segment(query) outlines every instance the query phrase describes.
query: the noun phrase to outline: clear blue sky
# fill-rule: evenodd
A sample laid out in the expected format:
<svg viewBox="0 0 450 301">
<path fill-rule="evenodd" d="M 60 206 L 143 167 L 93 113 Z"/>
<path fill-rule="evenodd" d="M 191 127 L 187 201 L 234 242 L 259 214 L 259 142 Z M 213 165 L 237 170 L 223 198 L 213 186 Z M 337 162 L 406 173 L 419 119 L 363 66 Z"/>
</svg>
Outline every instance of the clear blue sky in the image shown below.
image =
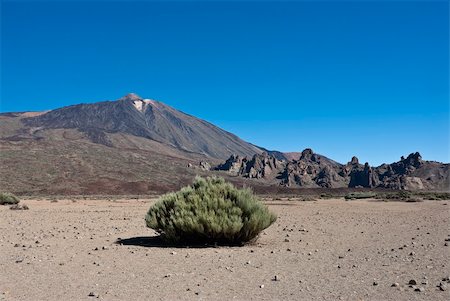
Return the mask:
<svg viewBox="0 0 450 301">
<path fill-rule="evenodd" d="M 77 103 L 116 99 L 131 91 L 144 97 L 157 99 L 183 111 L 209 121 L 257 145 L 282 151 L 298 151 L 307 147 L 341 162 L 348 162 L 353 154 L 373 165 L 398 160 L 400 156 L 419 151 L 425 159 L 449 162 L 449 1 L 374 1 L 282 2 L 159 2 L 145 1 L 135 2 L 81 1 L 77 2 L 1 1 L 1 111 L 46 110 Z"/>
</svg>

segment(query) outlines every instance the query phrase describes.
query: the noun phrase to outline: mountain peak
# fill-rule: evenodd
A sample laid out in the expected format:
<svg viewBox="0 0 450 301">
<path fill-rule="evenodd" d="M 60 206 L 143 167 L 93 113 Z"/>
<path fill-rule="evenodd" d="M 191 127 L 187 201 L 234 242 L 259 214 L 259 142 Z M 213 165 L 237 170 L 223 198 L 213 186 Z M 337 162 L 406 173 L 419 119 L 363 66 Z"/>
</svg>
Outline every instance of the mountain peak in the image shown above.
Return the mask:
<svg viewBox="0 0 450 301">
<path fill-rule="evenodd" d="M 129 93 L 127 94 L 120 99 L 123 100 L 130 100 L 134 101 L 137 100 L 143 100 L 141 99 L 143 98 L 138 95 L 134 93 Z"/>
<path fill-rule="evenodd" d="M 308 148 L 307 148 L 303 150 L 300 157 L 300 160 L 305 159 L 310 159 L 314 153 L 312 149 Z"/>
<path fill-rule="evenodd" d="M 128 93 L 128 94 L 119 99 L 119 101 L 124 101 L 129 103 L 133 105 L 137 110 L 144 113 L 148 105 L 155 105 L 156 101 L 152 99 L 145 99 L 138 95 L 134 93 Z"/>
<path fill-rule="evenodd" d="M 76 129 L 81 132 L 94 143 L 103 144 L 107 146 L 114 146 L 112 134 L 119 133 L 149 139 L 170 147 L 190 154 L 205 155 L 214 158 L 226 158 L 232 153 L 249 156 L 263 151 L 257 147 L 250 144 L 227 132 L 193 116 L 185 114 L 158 101 L 140 97 L 134 93 L 130 93 L 115 101 L 108 101 L 95 103 L 75 105 L 54 110 L 40 116 L 26 118 L 22 119 L 23 124 L 30 127 L 41 127 L 41 129 Z"/>
</svg>

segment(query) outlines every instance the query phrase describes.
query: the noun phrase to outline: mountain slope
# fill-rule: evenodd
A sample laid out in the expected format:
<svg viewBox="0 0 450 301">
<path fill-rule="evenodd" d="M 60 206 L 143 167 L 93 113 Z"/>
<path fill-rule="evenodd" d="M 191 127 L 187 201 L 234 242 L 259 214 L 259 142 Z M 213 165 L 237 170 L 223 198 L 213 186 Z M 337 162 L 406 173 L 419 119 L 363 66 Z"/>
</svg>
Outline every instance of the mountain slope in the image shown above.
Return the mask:
<svg viewBox="0 0 450 301">
<path fill-rule="evenodd" d="M 116 101 L 108 101 L 90 104 L 81 104 L 57 109 L 35 117 L 24 118 L 23 123 L 27 126 L 42 129 L 76 129 L 86 134 L 91 141 L 109 146 L 114 146 L 108 135 L 115 133 L 122 133 L 153 140 L 184 151 L 203 155 L 213 158 L 225 158 L 232 154 L 251 155 L 262 152 L 259 148 L 242 140 L 236 136 L 217 127 L 205 121 L 179 111 L 160 102 L 142 98 L 134 94 L 129 94 Z"/>
</svg>

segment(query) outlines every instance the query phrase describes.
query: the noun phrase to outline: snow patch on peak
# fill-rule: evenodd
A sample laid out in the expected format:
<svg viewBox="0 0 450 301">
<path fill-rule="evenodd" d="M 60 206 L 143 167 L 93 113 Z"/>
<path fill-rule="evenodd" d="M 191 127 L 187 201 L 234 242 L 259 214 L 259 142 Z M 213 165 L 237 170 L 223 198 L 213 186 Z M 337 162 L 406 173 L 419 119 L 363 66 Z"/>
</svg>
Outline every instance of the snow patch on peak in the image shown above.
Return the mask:
<svg viewBox="0 0 450 301">
<path fill-rule="evenodd" d="M 136 100 L 132 102 L 134 103 L 133 104 L 134 106 L 137 110 L 142 112 L 144 108 L 144 102 L 141 100 Z"/>
<path fill-rule="evenodd" d="M 138 111 L 143 112 L 144 112 L 149 105 L 153 106 L 156 105 L 156 101 L 151 99 L 136 99 L 138 100 L 133 100 L 133 105 Z"/>
</svg>

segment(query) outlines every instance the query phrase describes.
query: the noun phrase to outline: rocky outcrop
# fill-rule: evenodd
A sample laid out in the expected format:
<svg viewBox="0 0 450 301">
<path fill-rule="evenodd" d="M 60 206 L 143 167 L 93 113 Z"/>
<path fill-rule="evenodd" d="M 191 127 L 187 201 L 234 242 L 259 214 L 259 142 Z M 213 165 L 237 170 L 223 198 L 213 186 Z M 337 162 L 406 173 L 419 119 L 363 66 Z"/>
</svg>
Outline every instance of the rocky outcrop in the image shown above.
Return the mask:
<svg viewBox="0 0 450 301">
<path fill-rule="evenodd" d="M 197 166 L 191 163 L 188 163 L 187 166 L 188 168 L 199 169 L 204 171 L 208 171 L 211 170 L 211 166 L 208 162 L 204 161 L 200 161 Z"/>
<path fill-rule="evenodd" d="M 223 170 L 229 172 L 230 174 L 237 175 L 242 175 L 242 170 L 245 169 L 246 165 L 247 159 L 246 157 L 242 157 L 238 155 L 233 154 L 222 164 L 219 165 L 214 168 L 214 170 Z"/>
<path fill-rule="evenodd" d="M 234 175 L 237 175 L 249 178 L 261 179 L 262 178 L 267 178 L 271 175 L 278 173 L 280 168 L 284 167 L 284 161 L 279 160 L 274 157 L 269 155 L 265 152 L 261 154 L 256 154 L 250 159 L 236 155 L 230 156 L 224 163 L 217 166 L 214 170 L 222 170 Z"/>
<path fill-rule="evenodd" d="M 290 187 L 290 186 L 315 187 L 325 187 L 329 188 L 342 186 L 343 179 L 337 174 L 340 167 L 339 164 L 325 157 L 315 153 L 310 149 L 305 149 L 301 154 L 298 160 L 293 160 L 287 163 L 286 169 L 282 172 L 280 179 L 281 179 L 281 185 Z"/>
<path fill-rule="evenodd" d="M 390 164 L 384 164 L 378 167 L 371 167 L 368 163 L 360 164 L 358 158 L 354 156 L 345 166 L 316 153 L 309 149 L 305 149 L 297 159 L 287 161 L 278 159 L 266 153 L 255 155 L 250 159 L 233 155 L 224 163 L 214 169 L 222 170 L 238 176 L 266 180 L 270 182 L 275 181 L 279 185 L 287 187 L 306 187 L 310 188 L 317 187 L 331 188 L 346 187 L 359 188 L 357 187 L 372 188 L 379 187 L 383 188 L 416 190 L 427 189 L 442 189 L 443 183 L 449 179 L 449 165 L 436 162 L 423 161 L 419 153 L 410 154 L 407 158 L 402 157 L 400 161 Z"/>
</svg>

